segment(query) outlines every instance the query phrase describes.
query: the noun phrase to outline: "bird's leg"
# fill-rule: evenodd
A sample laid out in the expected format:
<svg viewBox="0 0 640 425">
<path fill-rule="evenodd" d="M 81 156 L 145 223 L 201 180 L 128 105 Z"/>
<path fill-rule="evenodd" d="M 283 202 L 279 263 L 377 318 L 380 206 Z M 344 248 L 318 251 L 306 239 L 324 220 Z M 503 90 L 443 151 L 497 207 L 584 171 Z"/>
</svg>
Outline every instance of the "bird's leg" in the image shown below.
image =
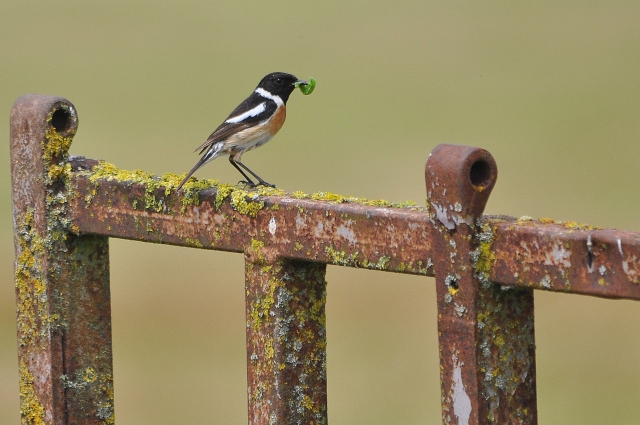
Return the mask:
<svg viewBox="0 0 640 425">
<path fill-rule="evenodd" d="M 247 181 L 242 181 L 238 183 L 245 183 L 250 187 L 254 187 L 258 185 L 250 179 L 240 167 L 238 167 L 238 162 L 234 161 L 233 157 L 229 155 L 229 161 L 243 176 L 246 180 Z"/>
<path fill-rule="evenodd" d="M 245 165 L 239 161 L 233 161 L 238 165 L 239 165 L 247 171 L 254 177 L 258 180 L 260 185 L 266 186 L 274 188 L 276 187 L 275 185 L 268 183 L 261 178 L 256 174 L 253 172 Z M 246 177 L 246 176 L 243 172 L 242 174 Z"/>
</svg>

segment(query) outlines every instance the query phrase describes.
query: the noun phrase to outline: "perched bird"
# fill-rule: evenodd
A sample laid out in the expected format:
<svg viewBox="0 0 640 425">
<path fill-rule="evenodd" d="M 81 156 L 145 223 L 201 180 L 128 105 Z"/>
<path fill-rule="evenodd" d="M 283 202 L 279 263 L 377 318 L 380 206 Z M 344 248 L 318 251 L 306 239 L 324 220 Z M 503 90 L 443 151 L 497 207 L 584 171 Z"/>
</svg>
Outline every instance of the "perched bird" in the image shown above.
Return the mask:
<svg viewBox="0 0 640 425">
<path fill-rule="evenodd" d="M 245 152 L 261 146 L 269 141 L 280 129 L 284 123 L 286 116 L 286 103 L 291 93 L 297 86 L 310 84 L 306 81 L 299 80 L 293 75 L 281 72 L 275 72 L 267 75 L 262 79 L 252 94 L 242 102 L 196 151 L 200 150 L 201 158 L 177 187 L 178 191 L 190 177 L 203 165 L 222 155 L 229 155 L 229 161 L 246 179 L 245 183 L 251 187 L 259 185 L 276 187 L 266 182 L 241 162 L 241 157 Z M 250 179 L 243 169 L 256 179 L 257 183 Z"/>
</svg>

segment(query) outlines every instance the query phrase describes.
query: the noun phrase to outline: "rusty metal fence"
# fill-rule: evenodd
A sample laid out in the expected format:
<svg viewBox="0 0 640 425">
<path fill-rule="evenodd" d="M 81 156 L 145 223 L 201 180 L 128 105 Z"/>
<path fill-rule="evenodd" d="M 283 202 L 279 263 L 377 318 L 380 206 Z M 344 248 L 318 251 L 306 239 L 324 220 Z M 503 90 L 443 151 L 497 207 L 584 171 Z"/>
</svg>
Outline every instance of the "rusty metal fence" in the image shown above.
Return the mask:
<svg viewBox="0 0 640 425">
<path fill-rule="evenodd" d="M 189 182 L 180 194 L 174 191 L 181 178 L 171 175 L 157 177 L 141 172 L 126 172 L 99 161 L 67 155 L 79 121 L 74 106 L 63 98 L 27 94 L 16 101 L 11 113 L 11 151 L 21 411 L 24 424 L 114 424 L 108 238 L 113 237 L 242 253 L 245 259 L 248 398 L 249 424 L 327 424 L 325 300 L 327 264 L 436 277 L 443 424 L 537 424 L 533 289 L 615 298 L 640 299 L 640 234 L 597 228 L 576 223 L 481 215 L 497 178 L 496 162 L 485 149 L 441 144 L 433 150 L 426 164 L 427 208 L 325 194 L 286 193 L 270 187 L 252 190 L 205 181 Z"/>
</svg>

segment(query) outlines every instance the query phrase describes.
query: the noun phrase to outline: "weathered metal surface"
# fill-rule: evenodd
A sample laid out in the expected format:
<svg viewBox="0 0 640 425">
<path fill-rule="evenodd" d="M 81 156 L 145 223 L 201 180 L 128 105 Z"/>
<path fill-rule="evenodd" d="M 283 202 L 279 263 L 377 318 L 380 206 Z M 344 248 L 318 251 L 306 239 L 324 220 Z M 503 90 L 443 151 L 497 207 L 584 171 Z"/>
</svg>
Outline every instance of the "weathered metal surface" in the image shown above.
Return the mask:
<svg viewBox="0 0 640 425">
<path fill-rule="evenodd" d="M 69 218 L 68 194 L 70 179 L 70 167 L 67 162 L 69 145 L 77 127 L 77 116 L 73 105 L 65 99 L 47 96 L 27 95 L 17 99 L 11 113 L 11 151 L 13 210 L 16 258 L 15 267 L 20 374 L 20 391 L 22 424 L 113 424 L 113 398 L 111 352 L 111 336 L 107 239 L 99 236 L 78 236 Z"/>
<path fill-rule="evenodd" d="M 496 424 L 537 424 L 535 376 L 533 289 L 512 289 L 507 291 L 487 279 L 491 264 L 488 235 L 479 219 L 497 178 L 497 167 L 491 155 L 485 150 L 463 146 L 440 145 L 431 153 L 426 166 L 427 193 L 433 225 L 432 237 L 439 255 L 435 257 L 436 292 L 437 296 L 443 423 L 463 425 Z"/>
<path fill-rule="evenodd" d="M 486 219 L 494 236 L 491 247 L 493 265 L 490 271 L 490 280 L 498 282 L 538 289 L 581 294 L 595 295 L 600 297 L 640 299 L 640 237 L 639 233 L 598 229 L 572 222 L 558 223 L 534 221 L 501 217 Z"/>
<path fill-rule="evenodd" d="M 164 186 L 150 192 L 145 184 L 132 181 L 120 181 L 103 178 L 91 180 L 89 172 L 79 171 L 74 173 L 75 196 L 72 202 L 73 222 L 83 233 L 210 249 L 241 252 L 256 238 L 277 246 L 280 255 L 287 258 L 372 269 L 432 275 L 431 262 L 432 247 L 427 236 L 431 225 L 427 214 L 408 208 L 390 208 L 365 206 L 355 203 L 336 203 L 283 196 L 259 196 L 257 192 L 246 192 L 239 189 L 227 195 L 220 195 L 220 188 L 199 192 L 197 205 L 183 205 L 183 197 L 172 192 L 168 194 Z M 79 159 L 73 159 L 74 168 L 80 170 L 92 167 L 92 163 Z"/>
<path fill-rule="evenodd" d="M 127 172 L 96 160 L 68 157 L 68 150 L 77 127 L 77 114 L 68 100 L 30 94 L 17 100 L 11 115 L 11 148 L 16 258 L 16 291 L 23 423 L 35 424 L 113 424 L 113 397 L 107 237 L 112 237 L 244 253 L 246 262 L 249 423 L 326 423 L 326 340 L 324 318 L 326 264 L 436 276 L 444 422 L 462 424 L 533 424 L 537 422 L 533 314 L 533 288 L 614 298 L 640 299 L 640 233 L 598 229 L 580 224 L 481 215 L 498 173 L 491 154 L 480 149 L 441 144 L 432 153 L 426 167 L 428 207 L 424 209 L 324 194 L 305 195 L 264 188 L 252 190 L 203 182 L 187 183 L 182 193 L 174 192 L 180 177 L 155 177 L 142 172 Z"/>
<path fill-rule="evenodd" d="M 430 233 L 434 223 L 447 227 L 472 221 L 472 215 L 462 216 L 456 202 L 444 205 L 433 203 L 429 206 L 432 215 L 419 209 L 369 206 L 356 203 L 338 203 L 322 200 L 301 199 L 290 196 L 266 196 L 259 193 L 240 190 L 221 196 L 217 187 L 197 193 L 198 201 L 192 199 L 185 204 L 184 197 L 157 183 L 151 191 L 146 183 L 92 176 L 90 169 L 99 162 L 82 158 L 74 158 L 71 177 L 76 189 L 70 201 L 73 223 L 84 233 L 193 247 L 241 252 L 250 244 L 252 238 L 258 237 L 277 245 L 283 256 L 338 265 L 434 276 L 432 265 L 436 255 Z M 574 223 L 555 224 L 545 221 L 488 216 L 483 219 L 490 225 L 492 236 L 491 280 L 502 285 L 515 285 L 547 290 L 619 298 L 640 299 L 640 234 L 613 230 L 599 230 Z M 592 245 L 589 255 L 589 237 Z"/>
<path fill-rule="evenodd" d="M 246 268 L 246 310 L 249 423 L 253 425 L 294 424 L 327 425 L 326 338 L 325 302 L 326 298 L 325 264 L 281 258 L 276 250 L 255 239 L 245 254 Z"/>
</svg>

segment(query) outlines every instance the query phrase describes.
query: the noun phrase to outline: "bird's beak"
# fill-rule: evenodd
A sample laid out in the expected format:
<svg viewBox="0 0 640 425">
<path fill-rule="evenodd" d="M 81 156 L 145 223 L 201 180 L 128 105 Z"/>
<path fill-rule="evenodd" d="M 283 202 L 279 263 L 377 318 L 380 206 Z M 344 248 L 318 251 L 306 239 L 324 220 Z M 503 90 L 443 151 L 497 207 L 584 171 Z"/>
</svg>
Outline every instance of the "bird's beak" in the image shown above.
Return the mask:
<svg viewBox="0 0 640 425">
<path fill-rule="evenodd" d="M 297 88 L 302 85 L 308 85 L 309 83 L 308 81 L 300 80 L 299 80 L 294 83 L 294 87 Z"/>
</svg>

